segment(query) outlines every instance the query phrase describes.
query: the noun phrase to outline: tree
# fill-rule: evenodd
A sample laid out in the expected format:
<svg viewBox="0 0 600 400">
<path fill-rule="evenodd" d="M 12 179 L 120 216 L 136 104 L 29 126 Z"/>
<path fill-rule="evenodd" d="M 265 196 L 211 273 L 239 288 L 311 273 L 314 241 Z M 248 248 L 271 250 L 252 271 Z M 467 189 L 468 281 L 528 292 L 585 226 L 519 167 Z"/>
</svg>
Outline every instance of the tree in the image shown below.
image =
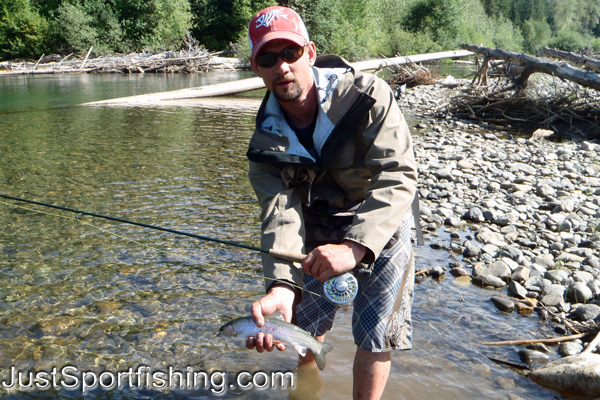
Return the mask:
<svg viewBox="0 0 600 400">
<path fill-rule="evenodd" d="M 38 14 L 37 10 L 32 6 L 29 0 L 4 0 L 0 5 L 0 57 L 17 57 L 34 56 L 44 52 L 47 40 L 48 26 L 47 20 Z"/>
<path fill-rule="evenodd" d="M 225 50 L 229 48 L 229 43 L 238 40 L 240 35 L 244 35 L 251 19 L 257 12 L 269 6 L 277 5 L 277 1 L 273 0 L 192 0 L 191 9 L 193 14 L 192 31 L 192 35 L 208 48 L 212 50 Z"/>
</svg>

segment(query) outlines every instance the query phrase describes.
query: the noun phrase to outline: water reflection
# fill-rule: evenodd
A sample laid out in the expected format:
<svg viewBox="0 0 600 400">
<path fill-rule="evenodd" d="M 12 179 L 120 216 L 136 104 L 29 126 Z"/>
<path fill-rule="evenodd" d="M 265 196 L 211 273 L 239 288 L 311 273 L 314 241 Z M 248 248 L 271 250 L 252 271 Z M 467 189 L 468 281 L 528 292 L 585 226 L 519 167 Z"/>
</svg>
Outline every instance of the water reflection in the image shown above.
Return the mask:
<svg viewBox="0 0 600 400">
<path fill-rule="evenodd" d="M 236 371 L 296 371 L 298 388 L 246 391 L 234 386 L 224 398 L 308 398 L 343 399 L 351 397 L 351 375 L 354 347 L 350 330 L 351 308 L 344 307 L 326 340 L 334 346 L 322 375 L 309 370 L 296 370 L 297 358 L 292 350 L 261 355 L 244 349 L 242 345 L 213 335 L 222 323 L 247 313 L 249 304 L 263 293 L 258 254 L 146 229 L 85 217 L 78 221 L 73 214 L 26 205 L 42 214 L 1 203 L 0 208 L 0 330 L 0 381 L 8 382 L 11 366 L 21 371 L 50 371 L 70 365 L 81 371 L 116 372 L 144 366 L 153 371 L 181 371 L 230 372 L 227 379 L 234 383 Z M 233 102 L 207 100 L 150 107 L 72 107 L 3 114 L 0 135 L 0 188 L 8 194 L 256 246 L 259 235 L 259 211 L 247 178 L 246 151 L 258 100 Z M 449 278 L 440 282 L 428 280 L 417 286 L 414 313 L 415 334 L 413 351 L 394 354 L 392 372 L 384 398 L 497 399 L 513 394 L 532 399 L 544 399 L 555 395 L 510 370 L 491 363 L 483 354 L 492 353 L 515 360 L 515 348 L 484 348 L 478 344 L 484 340 L 541 335 L 538 320 L 532 316 L 502 315 L 487 301 L 491 293 L 477 288 L 455 286 Z M 118 391 L 93 390 L 91 397 L 132 398 L 208 398 L 214 394 L 208 390 L 137 388 L 125 387 Z M 418 249 L 417 269 L 452 262 L 446 253 L 433 251 L 426 246 Z M 32 393 L 24 397 L 81 397 L 81 393 L 60 389 Z"/>
</svg>

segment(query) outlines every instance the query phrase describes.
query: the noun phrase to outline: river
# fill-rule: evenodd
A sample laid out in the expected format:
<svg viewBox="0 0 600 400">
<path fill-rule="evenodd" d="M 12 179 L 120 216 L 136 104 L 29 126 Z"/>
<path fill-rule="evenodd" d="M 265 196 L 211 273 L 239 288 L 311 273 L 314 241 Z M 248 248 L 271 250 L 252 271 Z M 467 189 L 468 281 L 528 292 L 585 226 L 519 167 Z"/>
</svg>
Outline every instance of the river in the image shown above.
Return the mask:
<svg viewBox="0 0 600 400">
<path fill-rule="evenodd" d="M 243 390 L 234 384 L 237 372 L 296 371 L 297 358 L 293 350 L 261 354 L 245 350 L 242 343 L 214 335 L 222 324 L 249 311 L 250 304 L 262 295 L 260 256 L 252 252 L 148 229 L 55 210 L 0 200 L 0 367 L 1 393 L 18 398 L 211 398 L 219 388 L 219 372 L 228 371 L 225 398 L 350 399 L 354 350 L 350 327 L 351 307 L 341 308 L 334 328 L 325 339 L 335 348 L 327 357 L 327 367 L 320 375 L 304 369 L 295 373 L 295 390 L 276 388 Z M 73 75 L 0 77 L 0 193 L 256 246 L 259 240 L 259 210 L 247 177 L 246 150 L 260 98 L 253 95 L 135 107 L 100 107 L 78 106 L 84 102 L 201 85 L 252 76 L 247 73 L 222 72 L 205 75 Z M 417 285 L 413 310 L 414 338 L 412 351 L 394 353 L 385 399 L 537 399 L 560 398 L 558 393 L 541 388 L 513 370 L 491 362 L 485 354 L 518 362 L 515 346 L 485 347 L 481 341 L 548 336 L 548 327 L 534 315 L 502 314 L 488 301 L 493 291 L 455 284 L 453 276 L 440 281 L 429 278 Z M 216 379 L 211 389 L 129 387 L 127 371 L 137 372 L 142 365 L 146 373 L 163 372 L 203 371 Z M 37 390 L 27 389 L 29 372 L 52 381 L 52 369 L 78 377 L 86 371 L 89 385 L 104 372 L 103 387 L 120 371 L 124 373 L 121 388 L 65 388 L 75 381 L 63 380 L 55 389 L 36 378 Z M 425 247 L 416 247 L 417 270 L 459 261 L 461 257 L 431 249 L 427 240 Z M 25 373 L 21 383 L 9 390 L 12 369 Z M 446 240 L 450 233 L 440 229 L 435 240 Z"/>
</svg>

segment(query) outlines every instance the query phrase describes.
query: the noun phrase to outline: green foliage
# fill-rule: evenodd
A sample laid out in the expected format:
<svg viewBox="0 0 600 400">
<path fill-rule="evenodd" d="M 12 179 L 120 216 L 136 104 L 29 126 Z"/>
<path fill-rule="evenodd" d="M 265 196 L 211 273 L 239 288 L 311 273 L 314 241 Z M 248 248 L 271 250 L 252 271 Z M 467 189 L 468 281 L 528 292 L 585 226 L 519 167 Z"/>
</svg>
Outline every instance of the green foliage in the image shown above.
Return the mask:
<svg viewBox="0 0 600 400">
<path fill-rule="evenodd" d="M 237 39 L 239 40 L 240 35 L 246 35 L 248 24 L 253 16 L 259 11 L 269 6 L 277 5 L 277 1 L 273 0 L 191 0 L 191 7 L 193 15 L 192 30 L 192 35 L 196 38 L 209 49 L 214 50 L 225 50 L 229 48 L 229 43 Z"/>
<path fill-rule="evenodd" d="M 552 32 L 549 24 L 544 20 L 536 20 L 528 19 L 523 25 L 522 30 L 524 41 L 524 46 L 527 52 L 535 54 L 542 48 L 548 45 Z"/>
<path fill-rule="evenodd" d="M 29 0 L 3 0 L 0 6 L 0 57 L 17 57 L 34 56 L 44 52 L 46 44 L 48 28 L 48 24 L 46 19 L 38 14 L 37 10 L 32 6 Z"/>
<path fill-rule="evenodd" d="M 58 9 L 57 13 L 55 29 L 56 38 L 57 42 L 64 43 L 70 51 L 83 52 L 88 50 L 93 44 L 96 53 L 107 53 L 113 51 L 119 51 L 123 50 L 121 41 L 122 33 L 120 25 L 116 15 L 110 7 L 104 2 L 97 0 L 89 0 L 82 4 L 63 3 Z"/>
<path fill-rule="evenodd" d="M 549 47 L 556 48 L 562 50 L 576 52 L 585 47 L 589 45 L 589 41 L 583 36 L 577 32 L 569 30 L 562 30 L 555 36 L 550 39 L 548 43 Z"/>
<path fill-rule="evenodd" d="M 84 52 L 93 45 L 97 54 L 147 49 L 154 50 L 178 47 L 187 30 L 210 50 L 226 50 L 232 41 L 237 41 L 235 47 L 238 54 L 247 52 L 246 34 L 249 21 L 255 13 L 267 6 L 280 4 L 293 8 L 302 16 L 319 54 L 335 53 L 352 60 L 400 54 L 412 54 L 455 49 L 463 42 L 480 43 L 492 47 L 496 46 L 517 51 L 523 49 L 532 53 L 546 45 L 574 51 L 589 45 L 600 50 L 600 0 L 292 0 L 0 0 L 0 57 L 34 56 L 55 50 Z"/>
<path fill-rule="evenodd" d="M 163 48 L 172 48 L 178 45 L 190 25 L 191 17 L 188 0 L 117 0 L 113 1 L 97 0 L 80 0 L 69 2 L 65 1 L 56 10 L 54 24 L 55 41 L 64 45 L 67 49 L 79 52 L 83 52 L 93 45 L 96 53 L 102 54 L 114 52 L 120 52 L 143 48 L 153 50 Z"/>
</svg>

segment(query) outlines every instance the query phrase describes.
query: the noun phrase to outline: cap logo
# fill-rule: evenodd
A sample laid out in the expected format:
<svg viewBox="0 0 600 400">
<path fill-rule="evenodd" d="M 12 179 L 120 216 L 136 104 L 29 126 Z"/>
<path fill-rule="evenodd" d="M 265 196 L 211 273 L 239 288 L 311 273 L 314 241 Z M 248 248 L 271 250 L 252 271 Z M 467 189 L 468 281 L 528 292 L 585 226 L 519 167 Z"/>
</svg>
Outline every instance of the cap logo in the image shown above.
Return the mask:
<svg viewBox="0 0 600 400">
<path fill-rule="evenodd" d="M 288 20 L 288 14 L 284 14 L 282 11 L 278 10 L 272 10 L 262 15 L 257 19 L 256 24 L 256 29 L 257 29 L 263 26 L 268 27 L 270 26 L 272 21 L 282 17 Z"/>
</svg>

